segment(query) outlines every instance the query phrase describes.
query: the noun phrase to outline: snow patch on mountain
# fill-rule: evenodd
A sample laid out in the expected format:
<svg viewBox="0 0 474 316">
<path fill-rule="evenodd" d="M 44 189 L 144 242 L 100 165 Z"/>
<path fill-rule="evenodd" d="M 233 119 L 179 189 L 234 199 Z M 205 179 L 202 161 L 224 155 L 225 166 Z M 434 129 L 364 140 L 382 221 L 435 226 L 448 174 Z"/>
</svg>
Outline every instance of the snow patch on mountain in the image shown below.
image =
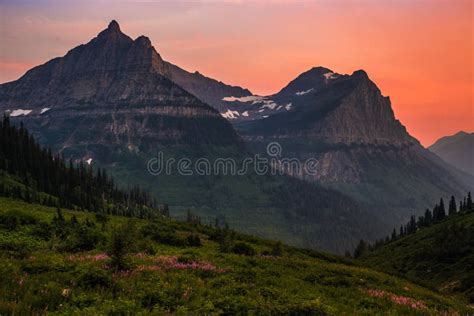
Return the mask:
<svg viewBox="0 0 474 316">
<path fill-rule="evenodd" d="M 336 79 L 338 76 L 338 74 L 331 72 L 329 72 L 322 75 L 325 77 L 326 81 Z"/>
<path fill-rule="evenodd" d="M 43 108 L 40 112 L 40 114 L 42 114 L 50 110 L 52 108 Z"/>
<path fill-rule="evenodd" d="M 297 92 L 296 93 L 297 96 L 301 96 L 311 92 L 315 89 L 313 88 L 309 89 L 305 91 L 301 91 Z"/>
<path fill-rule="evenodd" d="M 273 110 L 279 105 L 274 102 L 275 101 L 270 100 L 266 100 L 262 102 L 264 103 L 261 107 L 261 109 L 263 109 L 267 108 L 271 110 Z"/>
<path fill-rule="evenodd" d="M 250 95 L 252 96 L 236 97 L 231 96 L 229 97 L 225 97 L 222 99 L 223 101 L 232 102 L 253 102 L 265 99 L 265 97 L 254 95 Z"/>
<path fill-rule="evenodd" d="M 14 117 L 21 116 L 25 116 L 31 113 L 32 111 L 33 110 L 29 110 L 17 109 L 18 110 L 13 110 L 10 115 L 10 116 Z"/>
<path fill-rule="evenodd" d="M 246 117 L 250 116 L 249 115 L 248 111 L 244 111 L 242 114 L 242 116 Z"/>
<path fill-rule="evenodd" d="M 288 103 L 285 107 L 286 110 L 289 111 L 291 109 L 292 105 L 291 101 L 290 103 Z"/>
<path fill-rule="evenodd" d="M 220 113 L 222 117 L 229 119 L 234 119 L 238 116 L 240 116 L 240 113 L 237 111 L 233 111 L 229 109 L 226 109 L 228 110 L 224 113 Z"/>
</svg>

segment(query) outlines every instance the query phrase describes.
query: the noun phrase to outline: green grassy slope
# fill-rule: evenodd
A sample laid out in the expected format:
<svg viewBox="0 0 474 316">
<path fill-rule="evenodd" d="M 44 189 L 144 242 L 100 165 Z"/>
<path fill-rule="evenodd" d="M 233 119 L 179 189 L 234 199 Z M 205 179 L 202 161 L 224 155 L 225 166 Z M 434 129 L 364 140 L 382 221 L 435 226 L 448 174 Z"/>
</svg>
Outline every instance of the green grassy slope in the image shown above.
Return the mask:
<svg viewBox="0 0 474 316">
<path fill-rule="evenodd" d="M 224 233 L 209 227 L 162 218 L 151 221 L 113 216 L 104 225 L 92 213 L 63 210 L 64 221 L 54 220 L 56 209 L 0 197 L 0 314 L 50 313 L 63 314 L 87 313 L 92 314 L 142 314 L 146 313 L 163 314 L 239 314 L 332 315 L 377 314 L 404 315 L 419 314 L 434 315 L 442 312 L 466 314 L 473 311 L 460 300 L 439 294 L 404 280 L 368 268 L 356 267 L 350 260 L 336 256 L 284 246 L 280 249 L 274 242 L 231 232 L 225 233 L 226 238 L 217 238 Z M 127 269 L 120 271 L 112 269 L 109 244 L 114 231 L 121 231 L 124 223 L 128 223 L 127 238 L 134 241 L 125 257 Z M 195 236 L 199 237 L 201 245 L 195 242 Z"/>
<path fill-rule="evenodd" d="M 471 302 L 474 302 L 474 211 L 469 213 L 452 215 L 445 220 L 430 227 L 421 229 L 414 233 L 387 244 L 363 256 L 360 260 L 370 267 L 389 273 L 403 276 L 410 280 L 446 293 L 465 293 Z"/>
</svg>

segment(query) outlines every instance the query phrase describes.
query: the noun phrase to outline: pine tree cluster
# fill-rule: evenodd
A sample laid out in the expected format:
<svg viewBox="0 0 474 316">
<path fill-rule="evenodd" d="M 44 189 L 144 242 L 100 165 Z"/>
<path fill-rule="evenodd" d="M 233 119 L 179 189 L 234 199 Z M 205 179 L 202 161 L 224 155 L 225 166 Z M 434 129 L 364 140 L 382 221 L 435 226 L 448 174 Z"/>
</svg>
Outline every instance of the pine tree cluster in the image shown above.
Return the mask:
<svg viewBox="0 0 474 316">
<path fill-rule="evenodd" d="M 442 197 L 439 203 L 434 206 L 433 210 L 426 209 L 424 215 L 418 217 L 417 219 L 415 215 L 411 216 L 409 221 L 405 225 L 401 225 L 397 234 L 397 229 L 393 230 L 390 236 L 386 236 L 385 238 L 378 240 L 372 245 L 370 245 L 362 239 L 360 241 L 354 252 L 354 257 L 356 258 L 361 256 L 366 252 L 375 250 L 384 245 L 401 237 L 414 233 L 418 230 L 430 226 L 443 220 L 451 216 L 455 216 L 456 214 L 470 212 L 474 211 L 474 207 L 472 199 L 470 191 L 467 196 L 459 202 L 459 208 L 457 208 L 455 197 L 451 196 L 447 212 Z"/>
<path fill-rule="evenodd" d="M 71 159 L 67 164 L 61 155 L 53 155 L 50 149 L 43 149 L 29 133 L 22 124 L 18 127 L 11 124 L 8 116 L 4 116 L 3 121 L 0 122 L 0 173 L 3 181 L 0 181 L 0 196 L 4 196 L 18 198 L 30 203 L 39 203 L 44 205 L 83 210 L 99 213 L 147 218 L 161 214 L 168 213 L 167 207 L 159 206 L 156 200 L 137 186 L 127 190 L 120 189 L 104 169 L 99 168 L 95 169 L 81 161 L 76 165 Z M 15 181 L 5 181 L 7 176 Z M 23 185 L 15 185 L 19 182 Z"/>
</svg>

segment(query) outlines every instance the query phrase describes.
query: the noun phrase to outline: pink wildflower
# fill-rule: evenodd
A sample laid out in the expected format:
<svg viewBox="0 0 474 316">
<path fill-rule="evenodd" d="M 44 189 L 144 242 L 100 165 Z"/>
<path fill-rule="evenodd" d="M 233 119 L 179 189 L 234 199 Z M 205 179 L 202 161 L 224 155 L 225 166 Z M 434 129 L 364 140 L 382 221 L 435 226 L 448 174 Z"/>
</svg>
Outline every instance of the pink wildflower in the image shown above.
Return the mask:
<svg viewBox="0 0 474 316">
<path fill-rule="evenodd" d="M 68 260 L 73 261 L 92 261 L 96 262 L 97 261 L 101 261 L 106 260 L 110 258 L 107 254 L 103 253 L 99 254 L 93 255 L 71 255 L 67 257 Z"/>
<path fill-rule="evenodd" d="M 140 265 L 134 270 L 139 271 L 157 271 L 161 269 L 159 266 L 153 265 Z"/>
<path fill-rule="evenodd" d="M 217 268 L 216 266 L 208 262 L 203 261 L 203 262 L 192 261 L 190 262 L 178 262 L 177 256 L 159 256 L 155 261 L 159 264 L 165 268 L 172 269 L 179 269 L 183 270 L 187 269 L 192 270 L 211 271 L 219 273 L 225 272 L 225 270 Z"/>
<path fill-rule="evenodd" d="M 380 298 L 386 298 L 388 299 L 394 303 L 399 305 L 403 305 L 409 307 L 413 309 L 425 309 L 427 308 L 426 304 L 422 301 L 413 299 L 413 298 L 408 297 L 400 295 L 398 295 L 382 290 L 373 289 L 369 289 L 365 291 L 369 296 Z"/>
</svg>

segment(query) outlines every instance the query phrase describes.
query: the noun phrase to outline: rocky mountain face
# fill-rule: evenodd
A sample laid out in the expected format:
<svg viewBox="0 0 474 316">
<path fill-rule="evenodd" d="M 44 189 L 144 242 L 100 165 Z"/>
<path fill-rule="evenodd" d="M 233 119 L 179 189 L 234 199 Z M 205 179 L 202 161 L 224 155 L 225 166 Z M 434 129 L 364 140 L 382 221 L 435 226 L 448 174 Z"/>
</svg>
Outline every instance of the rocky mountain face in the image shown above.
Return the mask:
<svg viewBox="0 0 474 316">
<path fill-rule="evenodd" d="M 78 46 L 70 51 L 63 58 L 56 58 L 40 66 L 33 68 L 17 81 L 1 86 L 2 106 L 10 106 L 14 107 L 26 101 L 31 108 L 47 107 L 49 101 L 61 106 L 74 106 L 79 102 L 86 104 L 91 101 L 96 102 L 100 100 L 122 100 L 132 102 L 137 102 L 156 99 L 163 90 L 150 89 L 150 85 L 161 86 L 156 84 L 156 80 L 162 80 L 168 73 L 166 66 L 153 48 L 148 38 L 142 36 L 134 40 L 121 32 L 118 23 L 113 20 L 108 27 L 87 44 Z M 147 85 L 143 86 L 148 80 L 152 81 Z M 130 77 L 134 78 L 133 82 Z"/>
<path fill-rule="evenodd" d="M 233 228 L 302 246 L 324 249 L 335 252 L 343 252 L 354 247 L 358 239 L 372 240 L 386 232 L 382 228 L 391 226 L 382 219 L 368 213 L 365 205 L 339 192 L 285 176 L 271 175 L 257 175 L 252 165 L 244 175 L 213 173 L 203 177 L 192 168 L 200 157 L 214 164 L 216 158 L 228 158 L 236 161 L 237 167 L 248 155 L 248 150 L 229 122 L 215 109 L 205 103 L 203 95 L 213 101 L 228 93 L 233 96 L 244 97 L 251 92 L 237 88 L 233 88 L 196 74 L 189 74 L 163 61 L 146 36 L 133 39 L 122 33 L 117 22 L 112 21 L 108 27 L 88 43 L 74 48 L 65 55 L 32 69 L 16 81 L 0 85 L 0 111 L 9 114 L 13 123 L 23 122 L 40 142 L 74 161 L 107 168 L 123 186 L 138 184 L 149 191 L 162 202 L 170 204 L 172 214 L 183 215 L 189 210 L 200 215 L 205 223 L 221 214 Z M 170 173 L 164 171 L 158 175 L 149 173 L 148 162 L 163 153 L 163 163 L 170 162 Z M 182 158 L 186 159 L 184 169 L 195 171 L 190 175 L 179 172 L 177 164 Z M 200 89 L 196 82 L 204 82 L 214 86 Z M 202 92 L 200 100 L 191 93 L 193 88 L 195 93 Z M 179 85 L 179 80 L 188 91 Z"/>
<path fill-rule="evenodd" d="M 61 150 L 100 141 L 103 146 L 120 145 L 126 142 L 129 150 L 141 150 L 152 143 L 146 140 L 159 140 L 165 142 L 186 142 L 197 135 L 201 135 L 209 142 L 216 143 L 237 142 L 238 138 L 227 122 L 222 121 L 217 111 L 200 101 L 168 79 L 170 70 L 152 46 L 148 38 L 141 36 L 134 40 L 121 32 L 117 22 L 112 21 L 108 27 L 87 44 L 78 46 L 67 53 L 64 57 L 54 59 L 29 71 L 17 81 L 0 85 L 0 108 L 13 117 L 19 117 L 25 121 L 41 122 L 40 126 L 47 134 L 54 133 L 55 137 L 51 145 L 62 144 Z M 222 127 L 222 133 L 218 139 L 210 135 L 202 135 L 206 130 L 195 121 L 184 130 L 180 127 L 160 119 L 163 115 L 174 118 L 174 120 L 204 118 Z"/>
<path fill-rule="evenodd" d="M 376 212 L 384 213 L 385 217 L 395 223 L 406 216 L 415 207 L 422 209 L 440 197 L 454 195 L 461 196 L 474 185 L 473 178 L 459 172 L 422 147 L 417 140 L 408 134 L 404 126 L 395 118 L 389 98 L 384 96 L 364 71 L 357 71 L 350 75 L 340 75 L 326 68 L 318 67 L 305 72 L 276 94 L 269 97 L 277 104 L 292 104 L 291 109 L 278 113 L 272 113 L 265 118 L 254 120 L 232 121 L 240 134 L 254 151 L 265 153 L 268 142 L 278 142 L 282 148 L 282 157 L 304 159 L 313 158 L 317 160 L 316 171 L 309 175 L 305 172 L 288 170 L 293 175 L 306 180 L 317 182 L 342 191 L 373 206 Z"/>
<path fill-rule="evenodd" d="M 429 147 L 429 149 L 448 163 L 459 169 L 472 175 L 474 175 L 474 133 L 468 133 L 461 131 L 454 135 L 442 137 Z"/>
<path fill-rule="evenodd" d="M 408 134 L 405 129 L 395 117 L 391 107 L 389 98 L 382 96 L 379 90 L 364 71 L 356 71 L 351 76 L 335 74 L 327 68 L 318 67 L 302 74 L 279 92 L 271 97 L 275 102 L 292 104 L 291 108 L 287 111 L 273 114 L 267 118 L 258 122 L 242 123 L 237 125 L 245 134 L 248 138 L 261 135 L 274 135 L 280 138 L 300 136 L 327 143 L 350 144 L 375 144 L 404 145 L 418 142 Z"/>
</svg>

